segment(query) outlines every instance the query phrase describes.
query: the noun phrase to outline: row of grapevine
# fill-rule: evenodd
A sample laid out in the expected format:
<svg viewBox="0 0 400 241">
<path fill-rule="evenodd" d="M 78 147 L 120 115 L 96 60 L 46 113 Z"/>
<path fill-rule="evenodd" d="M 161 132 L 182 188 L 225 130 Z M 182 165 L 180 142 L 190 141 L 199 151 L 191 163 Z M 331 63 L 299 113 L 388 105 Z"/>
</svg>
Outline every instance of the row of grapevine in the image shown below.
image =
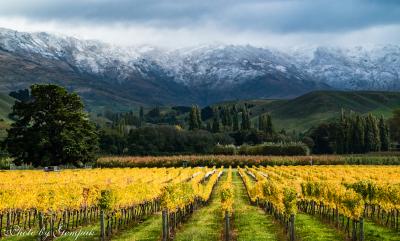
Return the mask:
<svg viewBox="0 0 400 241">
<path fill-rule="evenodd" d="M 193 212 L 193 211 L 202 206 L 207 205 L 213 190 L 216 184 L 223 172 L 221 167 L 219 170 L 215 169 L 207 173 L 203 176 L 199 176 L 198 178 L 194 178 L 190 181 L 185 183 L 180 183 L 169 185 L 166 187 L 161 198 L 162 202 L 162 235 L 162 240 L 164 241 L 172 239 L 178 225 L 185 221 Z"/>
<path fill-rule="evenodd" d="M 400 168 L 396 167 L 384 167 L 380 166 L 368 167 L 339 167 L 311 167 L 307 168 L 291 167 L 285 167 L 286 173 L 292 173 L 293 177 L 298 177 L 308 181 L 302 183 L 302 193 L 305 198 L 312 201 L 321 203 L 323 199 L 323 205 L 321 209 L 329 213 L 336 212 L 335 216 L 331 215 L 331 219 L 339 226 L 339 209 L 343 211 L 345 217 L 354 221 L 357 227 L 361 218 L 368 218 L 375 222 L 393 229 L 399 230 L 400 186 Z M 345 226 L 346 231 L 349 232 L 349 219 Z"/>
<path fill-rule="evenodd" d="M 39 171 L 5 172 L 0 173 L 2 180 L 0 187 L 0 237 L 11 234 L 16 229 L 31 230 L 43 230 L 41 234 L 49 236 L 60 236 L 59 230 L 73 230 L 81 226 L 101 222 L 102 226 L 101 232 L 103 239 L 109 237 L 118 230 L 142 219 L 147 215 L 160 209 L 160 197 L 164 188 L 172 183 L 180 183 L 185 182 L 206 171 L 201 168 L 145 168 L 141 169 L 133 168 L 134 169 L 68 170 L 58 173 L 46 173 Z M 41 240 L 47 237 L 42 235 Z"/>
<path fill-rule="evenodd" d="M 239 168 L 239 172 L 245 185 L 252 202 L 264 208 L 287 227 L 290 240 L 294 240 L 294 227 L 295 213 L 299 211 L 313 215 L 317 215 L 341 229 L 353 240 L 364 240 L 364 219 L 368 218 L 394 229 L 399 230 L 398 222 L 400 202 L 400 167 L 384 167 L 380 166 L 358 167 L 347 166 L 321 167 L 288 166 L 290 167 L 257 167 L 243 169 Z"/>
<path fill-rule="evenodd" d="M 230 222 L 230 218 L 233 212 L 234 194 L 234 192 L 232 180 L 232 169 L 233 168 L 229 167 L 227 177 L 225 181 L 222 184 L 221 188 L 220 193 L 222 212 L 224 216 L 225 223 L 224 232 L 225 240 L 230 240 L 230 226 L 231 228 Z"/>
<path fill-rule="evenodd" d="M 284 225 L 290 241 L 295 239 L 294 225 L 295 215 L 297 211 L 296 192 L 292 187 L 291 183 L 287 182 L 283 179 L 277 180 L 272 179 L 268 180 L 266 175 L 255 170 L 247 168 L 246 169 L 238 168 L 238 171 L 246 188 L 249 198 L 253 204 L 255 204 L 263 208 L 268 213 L 274 216 L 281 224 Z"/>
</svg>

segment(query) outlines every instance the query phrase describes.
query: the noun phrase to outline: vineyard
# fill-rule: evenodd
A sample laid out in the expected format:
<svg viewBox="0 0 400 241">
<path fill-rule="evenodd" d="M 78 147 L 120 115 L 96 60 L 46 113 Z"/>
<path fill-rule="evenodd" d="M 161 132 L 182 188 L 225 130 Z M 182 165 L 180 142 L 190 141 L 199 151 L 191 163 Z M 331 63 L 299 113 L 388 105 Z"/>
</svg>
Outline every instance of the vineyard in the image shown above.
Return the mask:
<svg viewBox="0 0 400 241">
<path fill-rule="evenodd" d="M 251 155 L 200 155 L 150 156 L 141 157 L 121 156 L 117 156 L 103 157 L 97 160 L 96 166 L 101 167 L 113 168 L 116 167 L 176 167 L 189 166 L 193 167 L 200 166 L 230 166 L 235 167 L 249 165 L 247 166 L 287 165 L 370 165 L 400 165 L 400 155 L 389 155 L 382 153 L 376 153 L 378 154 L 354 155 L 325 155 L 303 156 L 273 156 Z"/>
<path fill-rule="evenodd" d="M 0 171 L 0 239 L 9 241 L 54 240 L 253 240 L 400 240 L 400 166 L 376 165 L 357 166 L 351 165 L 309 166 L 270 166 L 212 167 L 126 168 L 72 170 L 64 170 L 60 172 L 45 172 L 37 170 L 25 171 Z"/>
</svg>

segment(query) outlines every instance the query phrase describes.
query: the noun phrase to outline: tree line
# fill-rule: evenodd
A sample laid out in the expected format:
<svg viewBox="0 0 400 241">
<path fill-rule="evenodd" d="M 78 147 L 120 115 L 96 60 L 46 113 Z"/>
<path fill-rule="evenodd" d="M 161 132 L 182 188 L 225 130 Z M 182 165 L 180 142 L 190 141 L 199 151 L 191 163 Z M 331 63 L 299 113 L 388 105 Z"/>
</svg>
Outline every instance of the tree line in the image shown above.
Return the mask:
<svg viewBox="0 0 400 241">
<path fill-rule="evenodd" d="M 28 163 L 39 166 L 66 164 L 81 165 L 86 162 L 95 160 L 98 154 L 160 155 L 177 154 L 199 154 L 212 153 L 217 146 L 232 145 L 236 146 L 249 145 L 258 145 L 264 143 L 292 143 L 302 141 L 315 153 L 334 153 L 341 154 L 389 151 L 391 141 L 400 142 L 400 110 L 394 110 L 393 117 L 386 121 L 383 116 L 378 118 L 371 114 L 363 115 L 356 113 L 343 111 L 336 119 L 319 125 L 305 133 L 288 133 L 284 130 L 276 131 L 270 114 L 261 114 L 252 120 L 251 109 L 247 104 L 240 106 L 234 104 L 200 109 L 196 104 L 191 107 L 173 107 L 171 112 L 162 111 L 159 107 L 155 107 L 146 112 L 144 108 L 140 108 L 138 114 L 134 112 L 118 113 L 106 112 L 97 117 L 104 117 L 109 121 L 104 125 L 93 123 L 84 109 L 83 103 L 77 93 L 70 93 L 60 86 L 48 84 L 49 85 L 32 85 L 30 89 L 10 93 L 17 99 L 9 116 L 14 120 L 7 132 L 7 137 L 2 143 L 4 148 L 15 160 L 15 164 Z M 257 147 L 263 149 L 267 145 Z"/>
<path fill-rule="evenodd" d="M 362 153 L 384 151 L 388 151 L 390 146 L 390 134 L 389 127 L 383 116 L 377 118 L 370 113 L 364 116 L 353 112 L 346 113 L 342 110 L 340 117 L 335 120 L 328 123 L 323 123 L 311 131 L 310 136 L 313 142 L 313 153 L 334 153 L 341 154 Z"/>
</svg>

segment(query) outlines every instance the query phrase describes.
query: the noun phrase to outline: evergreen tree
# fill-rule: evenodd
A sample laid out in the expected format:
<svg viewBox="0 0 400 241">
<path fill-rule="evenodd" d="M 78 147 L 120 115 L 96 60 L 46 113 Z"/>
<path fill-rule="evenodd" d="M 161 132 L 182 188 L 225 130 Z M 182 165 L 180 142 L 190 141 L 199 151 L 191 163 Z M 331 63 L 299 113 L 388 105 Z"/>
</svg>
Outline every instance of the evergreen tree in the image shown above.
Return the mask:
<svg viewBox="0 0 400 241">
<path fill-rule="evenodd" d="M 270 115 L 267 115 L 266 120 L 266 134 L 270 136 L 273 134 L 273 128 L 272 119 Z"/>
<path fill-rule="evenodd" d="M 390 142 L 389 130 L 388 126 L 385 121 L 383 116 L 382 115 L 379 121 L 379 130 L 381 147 L 381 151 L 387 151 L 389 150 Z"/>
<path fill-rule="evenodd" d="M 195 108 L 196 114 L 197 126 L 198 124 L 197 128 L 199 129 L 203 128 L 202 127 L 201 112 L 199 106 L 196 105 Z"/>
<path fill-rule="evenodd" d="M 196 106 L 193 105 L 190 112 L 189 117 L 189 130 L 195 130 L 199 128 L 199 126 L 197 110 Z"/>
<path fill-rule="evenodd" d="M 239 121 L 238 114 L 235 112 L 233 115 L 233 131 L 239 131 Z"/>
<path fill-rule="evenodd" d="M 139 117 L 142 122 L 144 119 L 144 110 L 143 106 L 140 106 Z"/>
<path fill-rule="evenodd" d="M 347 149 L 348 143 L 348 125 L 347 121 L 344 116 L 344 113 L 342 112 L 341 118 L 339 122 L 336 126 L 336 132 L 335 130 L 336 136 L 336 148 L 335 152 L 339 154 L 342 154 L 347 153 L 348 147 Z"/>
<path fill-rule="evenodd" d="M 266 119 L 264 114 L 260 114 L 262 115 L 259 115 L 258 120 L 258 127 L 259 131 L 263 131 L 262 132 L 266 131 Z"/>
<path fill-rule="evenodd" d="M 213 133 L 217 133 L 220 132 L 220 121 L 218 113 L 215 113 L 214 115 L 212 127 L 212 131 Z"/>
<path fill-rule="evenodd" d="M 365 152 L 375 151 L 379 151 L 381 146 L 380 139 L 379 130 L 376 118 L 371 114 L 369 114 L 365 119 L 365 124 L 364 131 L 365 129 L 364 138 Z"/>
<path fill-rule="evenodd" d="M 400 108 L 398 109 L 393 110 L 393 114 L 391 118 L 389 120 L 390 134 L 390 138 L 394 141 L 398 143 L 400 143 Z"/>
<path fill-rule="evenodd" d="M 363 153 L 365 149 L 364 144 L 365 143 L 364 140 L 365 140 L 364 135 L 365 131 L 364 130 L 364 122 L 362 117 L 358 115 L 355 117 L 355 121 L 353 121 L 352 134 L 352 139 L 353 143 L 352 144 L 353 148 L 352 149 L 354 153 Z"/>
<path fill-rule="evenodd" d="M 246 108 L 244 108 L 242 112 L 242 118 L 241 129 L 244 130 L 250 130 L 251 128 L 250 117 L 248 112 Z"/>
</svg>

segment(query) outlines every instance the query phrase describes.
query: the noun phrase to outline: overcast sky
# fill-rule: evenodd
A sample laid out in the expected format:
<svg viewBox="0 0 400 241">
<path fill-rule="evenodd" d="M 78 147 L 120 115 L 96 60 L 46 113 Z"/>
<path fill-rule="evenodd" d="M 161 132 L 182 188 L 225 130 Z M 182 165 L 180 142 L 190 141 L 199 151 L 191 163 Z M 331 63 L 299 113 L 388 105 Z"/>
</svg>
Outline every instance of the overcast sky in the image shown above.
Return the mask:
<svg viewBox="0 0 400 241">
<path fill-rule="evenodd" d="M 127 45 L 146 44 L 177 47 L 208 43 L 250 44 L 260 46 L 289 47 L 295 45 L 347 45 L 400 44 L 400 0 L 12 0 L 0 2 L 0 26 L 21 31 L 44 31 L 65 34 L 87 39 L 97 39 L 111 43 Z"/>
</svg>

